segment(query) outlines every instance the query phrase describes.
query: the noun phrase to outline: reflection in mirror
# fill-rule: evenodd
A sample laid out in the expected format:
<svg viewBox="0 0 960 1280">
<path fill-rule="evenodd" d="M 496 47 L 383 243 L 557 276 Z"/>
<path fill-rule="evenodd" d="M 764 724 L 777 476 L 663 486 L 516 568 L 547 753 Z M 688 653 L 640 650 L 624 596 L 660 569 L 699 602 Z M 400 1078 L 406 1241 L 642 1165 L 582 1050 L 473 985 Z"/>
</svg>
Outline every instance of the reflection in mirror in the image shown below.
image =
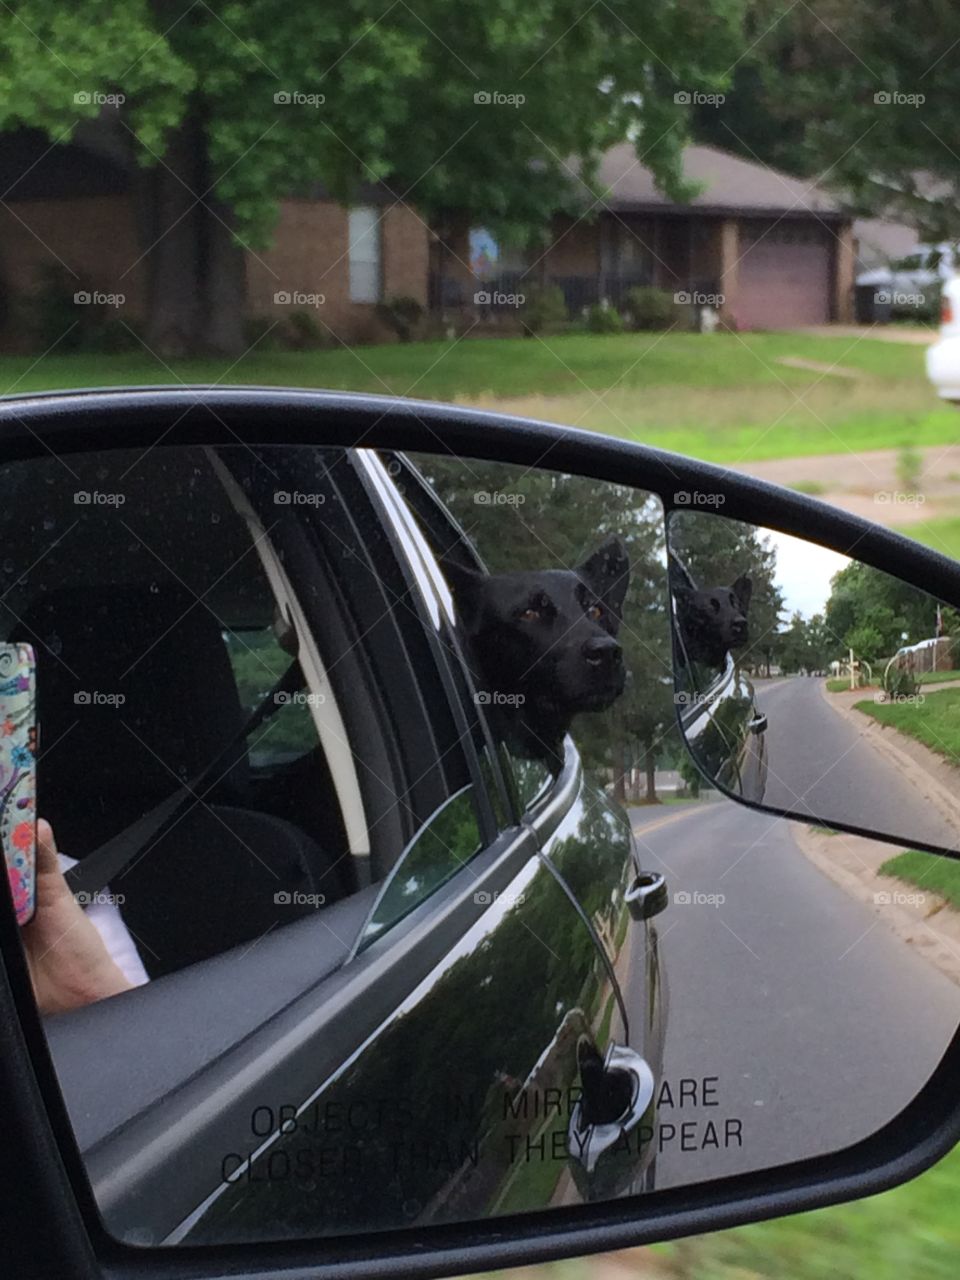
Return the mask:
<svg viewBox="0 0 960 1280">
<path fill-rule="evenodd" d="M 676 730 L 666 538 L 660 500 L 646 492 L 563 473 L 443 456 L 354 450 L 239 446 L 115 451 L 12 462 L 0 469 L 2 642 L 34 646 L 41 750 L 35 775 L 41 838 L 36 916 L 21 932 L 59 1081 L 103 1220 L 114 1237 L 144 1246 L 319 1237 L 485 1219 L 679 1187 L 833 1151 L 874 1132 L 910 1102 L 937 1064 L 960 1016 L 960 973 L 948 969 L 951 910 L 926 918 L 923 854 L 888 867 L 891 849 L 744 809 L 720 791 L 768 795 L 778 766 L 777 690 L 799 684 L 850 718 L 870 691 L 821 691 L 825 677 L 775 674 L 830 666 L 806 620 L 827 603 L 793 596 L 786 549 L 747 529 L 673 530 L 674 616 L 684 620 L 683 726 L 718 787 L 706 786 Z M 727 583 L 721 643 L 701 593 Z M 706 723 L 695 693 L 723 691 Z M 880 670 L 864 645 L 854 679 Z M 918 670 L 912 649 L 890 671 Z M 786 604 L 804 623 L 776 626 Z"/>
<path fill-rule="evenodd" d="M 913 584 L 801 539 L 701 511 L 677 510 L 667 520 L 676 663 L 676 699 L 682 733 L 701 769 L 724 791 L 770 808 L 810 816 L 825 825 L 844 824 L 913 844 L 960 851 L 959 743 L 945 730 L 958 689 L 949 685 L 960 669 L 960 617 Z"/>
</svg>

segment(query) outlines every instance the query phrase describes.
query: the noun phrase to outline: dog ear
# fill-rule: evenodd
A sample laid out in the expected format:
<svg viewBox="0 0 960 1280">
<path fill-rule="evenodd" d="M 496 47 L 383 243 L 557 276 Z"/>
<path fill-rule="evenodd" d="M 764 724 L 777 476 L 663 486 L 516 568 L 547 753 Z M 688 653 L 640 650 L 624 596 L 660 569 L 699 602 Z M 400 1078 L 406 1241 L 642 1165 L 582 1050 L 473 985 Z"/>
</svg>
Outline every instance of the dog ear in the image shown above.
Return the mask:
<svg viewBox="0 0 960 1280">
<path fill-rule="evenodd" d="M 743 613 L 746 614 L 748 610 L 752 594 L 752 581 L 750 577 L 746 575 L 740 575 L 734 583 L 731 588 L 733 594 L 737 600 Z"/>
<path fill-rule="evenodd" d="M 480 589 L 487 576 L 449 557 L 441 557 L 439 561 L 440 568 L 449 587 L 457 609 L 465 626 L 471 627 L 478 613 Z"/>
<path fill-rule="evenodd" d="M 577 574 L 590 585 L 597 595 L 609 605 L 617 615 L 621 615 L 623 603 L 629 583 L 630 567 L 626 551 L 618 538 L 612 536 L 576 570 Z"/>
</svg>

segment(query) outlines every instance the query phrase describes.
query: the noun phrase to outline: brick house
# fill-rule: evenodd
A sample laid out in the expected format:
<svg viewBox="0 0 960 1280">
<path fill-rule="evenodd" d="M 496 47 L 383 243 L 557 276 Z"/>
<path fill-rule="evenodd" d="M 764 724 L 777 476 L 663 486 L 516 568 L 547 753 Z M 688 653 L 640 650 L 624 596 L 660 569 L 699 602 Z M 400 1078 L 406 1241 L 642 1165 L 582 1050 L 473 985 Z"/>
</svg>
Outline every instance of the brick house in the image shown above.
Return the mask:
<svg viewBox="0 0 960 1280">
<path fill-rule="evenodd" d="M 504 250 L 466 215 L 451 216 L 444 227 L 431 230 L 415 211 L 374 186 L 361 191 L 357 207 L 346 210 L 315 187 L 302 196 L 282 200 L 272 249 L 246 253 L 246 314 L 273 321 L 306 309 L 331 341 L 366 342 L 390 336 L 376 315 L 377 301 L 409 295 L 449 320 L 476 313 L 474 294 L 484 286 L 520 293 L 534 281 L 559 284 L 571 315 L 603 298 L 620 307 L 633 284 L 650 284 L 693 295 L 723 295 L 725 315 L 743 328 L 780 328 L 850 319 L 855 252 L 852 223 L 831 195 L 812 185 L 710 147 L 692 146 L 685 153 L 686 173 L 705 188 L 689 205 L 673 204 L 654 187 L 651 173 L 639 164 L 631 144 L 612 147 L 603 158 L 598 180 L 610 193 L 585 217 L 556 216 L 546 249 L 523 255 Z M 0 341 L 16 342 L 21 326 L 13 303 L 38 292 L 47 266 L 59 265 L 78 286 L 125 296 L 123 317 L 134 323 L 143 314 L 146 280 L 130 171 L 122 149 L 99 122 L 81 126 L 71 144 L 52 146 L 38 131 L 22 130 L 0 136 Z M 310 295 L 324 296 L 315 308 Z"/>
<path fill-rule="evenodd" d="M 8 345 L 16 340 L 19 323 L 13 302 L 27 299 L 41 287 L 46 268 L 57 266 L 76 286 L 124 296 L 122 316 L 134 323 L 143 313 L 146 283 L 143 249 L 139 241 L 131 177 L 123 157 L 102 130 L 80 128 L 73 143 L 52 147 L 39 132 L 24 130 L 0 136 L 0 282 L 0 333 Z M 315 188 L 301 198 L 283 199 L 272 249 L 246 252 L 247 315 L 275 321 L 298 309 L 307 310 L 331 339 L 347 342 L 377 341 L 390 335 L 376 316 L 376 303 L 402 294 L 427 303 L 429 231 L 414 210 L 395 203 L 386 191 L 372 187 L 362 190 L 357 207 L 347 210 Z M 298 296 L 323 295 L 323 305 L 298 300 Z"/>
<path fill-rule="evenodd" d="M 602 159 L 597 182 L 609 192 L 602 201 L 584 206 L 593 216 L 555 217 L 545 249 L 520 255 L 485 247 L 478 273 L 476 244 L 467 220 L 452 221 L 431 252 L 431 301 L 448 311 L 471 303 L 479 281 L 503 293 L 521 292 L 533 282 L 559 285 L 572 314 L 603 298 L 620 307 L 634 285 L 651 285 L 686 294 L 724 297 L 723 312 L 740 327 L 777 329 L 851 319 L 855 247 L 852 221 L 835 198 L 817 186 L 708 146 L 689 146 L 684 154 L 685 175 L 703 187 L 690 204 L 674 204 L 655 187 L 651 172 L 639 164 L 632 144 L 624 143 L 611 148 Z"/>
</svg>

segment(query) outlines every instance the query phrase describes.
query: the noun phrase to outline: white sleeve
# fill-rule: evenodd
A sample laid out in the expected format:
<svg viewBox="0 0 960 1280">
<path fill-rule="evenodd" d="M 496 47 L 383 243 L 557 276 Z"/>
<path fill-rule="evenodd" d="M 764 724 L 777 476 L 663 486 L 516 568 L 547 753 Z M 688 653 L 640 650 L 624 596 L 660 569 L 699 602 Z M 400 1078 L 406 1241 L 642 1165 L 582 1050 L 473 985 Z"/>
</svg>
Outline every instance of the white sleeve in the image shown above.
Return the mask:
<svg viewBox="0 0 960 1280">
<path fill-rule="evenodd" d="M 109 885 L 97 894 L 95 902 L 83 908 L 100 935 L 109 954 L 131 984 L 137 986 L 146 984 L 149 980 L 134 942 L 109 891 Z M 64 872 L 76 864 L 77 860 L 58 852 L 59 869 Z"/>
</svg>

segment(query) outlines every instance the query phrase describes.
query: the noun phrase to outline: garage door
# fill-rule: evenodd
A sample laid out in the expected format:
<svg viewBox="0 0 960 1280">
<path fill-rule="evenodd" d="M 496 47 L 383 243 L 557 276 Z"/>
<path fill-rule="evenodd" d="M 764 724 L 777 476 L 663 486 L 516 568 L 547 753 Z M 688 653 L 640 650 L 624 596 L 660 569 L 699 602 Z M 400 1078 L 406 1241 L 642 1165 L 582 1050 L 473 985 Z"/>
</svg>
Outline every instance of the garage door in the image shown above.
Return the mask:
<svg viewBox="0 0 960 1280">
<path fill-rule="evenodd" d="M 815 222 L 751 222 L 740 223 L 738 298 L 733 308 L 740 325 L 747 328 L 778 329 L 825 323 L 831 319 L 831 261 L 830 232 Z"/>
</svg>

